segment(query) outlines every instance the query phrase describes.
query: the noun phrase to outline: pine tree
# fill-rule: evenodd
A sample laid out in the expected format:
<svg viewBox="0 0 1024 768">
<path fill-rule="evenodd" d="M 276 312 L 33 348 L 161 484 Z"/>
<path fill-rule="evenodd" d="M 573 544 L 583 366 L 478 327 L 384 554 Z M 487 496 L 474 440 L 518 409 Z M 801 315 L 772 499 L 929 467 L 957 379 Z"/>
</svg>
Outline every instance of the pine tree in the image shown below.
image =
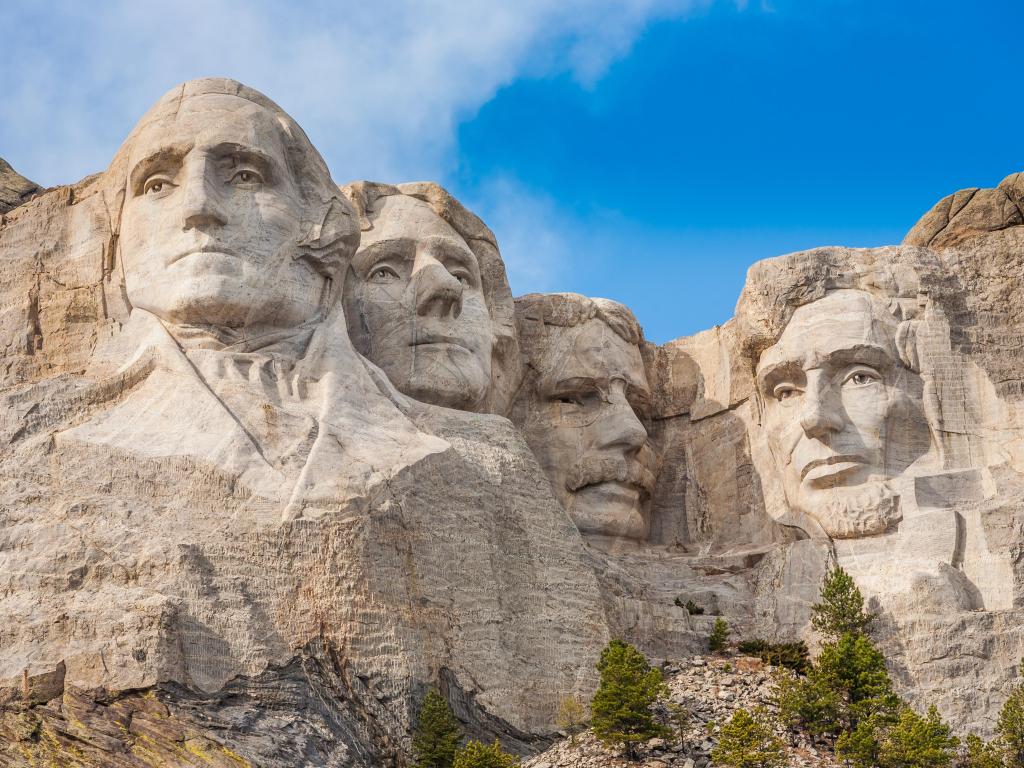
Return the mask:
<svg viewBox="0 0 1024 768">
<path fill-rule="evenodd" d="M 1008 768 L 1024 768 L 1024 685 L 1020 685 L 1011 694 L 1000 711 L 996 729 L 1005 751 L 1005 761 Z"/>
<path fill-rule="evenodd" d="M 718 742 L 711 755 L 714 764 L 731 768 L 772 768 L 785 765 L 785 759 L 782 741 L 775 736 L 762 709 L 758 709 L 751 713 L 744 709 L 737 709 L 728 722 L 721 727 Z"/>
<path fill-rule="evenodd" d="M 993 742 L 986 742 L 976 735 L 972 734 L 966 738 L 965 749 L 959 763 L 960 768 L 1004 768 L 1002 744 L 997 741 Z"/>
<path fill-rule="evenodd" d="M 636 743 L 655 737 L 667 737 L 671 731 L 654 720 L 652 706 L 658 698 L 667 694 L 660 671 L 651 667 L 642 654 L 635 647 L 615 638 L 603 649 L 597 667 L 600 674 L 599 686 L 591 703 L 591 729 L 597 738 L 607 744 L 622 744 L 632 757 Z"/>
<path fill-rule="evenodd" d="M 839 694 L 841 698 L 839 725 L 844 729 L 854 729 L 861 720 L 870 716 L 895 718 L 900 702 L 893 690 L 883 654 L 863 635 L 845 634 L 835 643 L 825 645 L 808 677 L 824 687 Z"/>
<path fill-rule="evenodd" d="M 514 756 L 503 751 L 500 744 L 496 739 L 492 745 L 487 745 L 473 739 L 457 752 L 454 759 L 453 768 L 513 768 L 519 765 L 519 759 Z"/>
<path fill-rule="evenodd" d="M 931 706 L 923 718 L 905 705 L 900 712 L 897 721 L 887 729 L 878 753 L 878 765 L 882 768 L 946 768 L 951 765 L 959 740 L 952 736 L 949 726 L 943 723 L 935 707 Z"/>
<path fill-rule="evenodd" d="M 835 745 L 835 755 L 853 768 L 874 768 L 879 765 L 879 755 L 881 748 L 879 740 L 880 725 L 876 718 L 869 718 L 860 721 L 853 729 L 842 732 L 837 739 Z"/>
<path fill-rule="evenodd" d="M 570 736 L 570 743 L 575 745 L 577 734 L 586 721 L 586 710 L 582 702 L 574 696 L 569 696 L 561 699 L 556 717 L 556 724 Z"/>
<path fill-rule="evenodd" d="M 710 652 L 720 652 L 725 650 L 730 631 L 727 622 L 719 616 L 715 621 L 708 643 Z"/>
<path fill-rule="evenodd" d="M 820 602 L 812 606 L 812 626 L 827 641 L 838 641 L 844 634 L 861 635 L 866 634 L 876 615 L 866 611 L 862 594 L 852 578 L 841 568 L 837 566 L 827 572 L 820 594 Z"/>
<path fill-rule="evenodd" d="M 412 742 L 416 768 L 452 768 L 462 731 L 447 702 L 436 690 L 430 690 L 426 695 L 421 706 Z"/>
<path fill-rule="evenodd" d="M 667 707 L 669 716 L 669 720 L 676 729 L 679 740 L 680 747 L 685 747 L 685 742 L 686 728 L 692 717 L 692 713 L 684 706 L 675 702 L 668 702 Z"/>
</svg>

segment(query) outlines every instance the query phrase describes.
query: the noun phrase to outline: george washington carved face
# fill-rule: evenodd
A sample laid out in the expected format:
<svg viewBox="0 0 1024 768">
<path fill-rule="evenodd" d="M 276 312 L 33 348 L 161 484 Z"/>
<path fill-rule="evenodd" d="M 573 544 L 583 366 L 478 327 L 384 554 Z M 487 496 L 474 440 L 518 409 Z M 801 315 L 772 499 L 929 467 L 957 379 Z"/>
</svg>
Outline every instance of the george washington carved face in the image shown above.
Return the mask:
<svg viewBox="0 0 1024 768">
<path fill-rule="evenodd" d="M 860 290 L 841 290 L 797 309 L 777 343 L 762 353 L 757 368 L 757 384 L 763 408 L 763 423 L 769 448 L 781 477 L 789 506 L 816 519 L 830 536 L 839 538 L 883 533 L 899 519 L 898 500 L 888 483 L 929 449 L 928 429 L 921 404 L 922 383 L 920 377 L 903 363 L 896 347 L 897 320 L 883 302 Z"/>
<path fill-rule="evenodd" d="M 132 140 L 119 240 L 128 297 L 133 306 L 144 309 L 173 324 L 229 327 L 291 328 L 315 317 L 327 288 L 327 277 L 312 261 L 300 257 L 299 243 L 307 204 L 284 144 L 284 127 L 273 110 L 232 94 L 206 93 L 181 100 L 180 108 L 146 123 Z"/>
</svg>

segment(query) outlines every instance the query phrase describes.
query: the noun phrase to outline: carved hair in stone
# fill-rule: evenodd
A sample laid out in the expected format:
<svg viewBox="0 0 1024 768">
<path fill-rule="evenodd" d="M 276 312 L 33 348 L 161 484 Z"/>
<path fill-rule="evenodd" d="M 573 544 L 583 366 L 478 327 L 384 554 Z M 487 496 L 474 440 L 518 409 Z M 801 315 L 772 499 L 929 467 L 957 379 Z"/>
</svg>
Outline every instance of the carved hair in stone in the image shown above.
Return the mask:
<svg viewBox="0 0 1024 768">
<path fill-rule="evenodd" d="M 435 183 L 415 183 L 396 186 L 357 181 L 342 190 L 359 212 L 363 232 L 359 250 L 353 261 L 344 297 L 349 333 L 357 349 L 385 372 L 398 391 L 420 401 L 465 410 L 505 413 L 517 382 L 518 358 L 511 294 L 494 235 L 485 224 Z"/>
<path fill-rule="evenodd" d="M 650 391 L 641 352 L 642 331 L 628 307 L 605 299 L 593 299 L 575 294 L 532 294 L 516 299 L 517 321 L 525 368 L 524 380 L 514 406 L 512 416 L 549 478 L 556 494 L 582 533 L 644 540 L 650 528 L 646 507 L 654 479 L 654 460 L 645 423 L 649 409 Z"/>
<path fill-rule="evenodd" d="M 817 521 L 831 538 L 845 538 L 877 534 L 890 529 L 900 518 L 899 497 L 888 483 L 929 451 L 930 437 L 924 412 L 922 379 L 899 350 L 900 324 L 887 303 L 861 290 L 840 290 L 796 309 L 777 342 L 762 353 L 757 366 L 757 392 L 762 408 L 762 426 L 790 508 Z"/>
</svg>

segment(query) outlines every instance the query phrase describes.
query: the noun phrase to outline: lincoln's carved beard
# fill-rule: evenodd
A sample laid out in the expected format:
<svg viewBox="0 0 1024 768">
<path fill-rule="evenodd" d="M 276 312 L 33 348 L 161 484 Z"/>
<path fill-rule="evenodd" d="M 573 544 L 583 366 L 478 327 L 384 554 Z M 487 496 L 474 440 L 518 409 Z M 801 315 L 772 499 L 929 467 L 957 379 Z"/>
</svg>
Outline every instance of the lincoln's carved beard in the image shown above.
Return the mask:
<svg viewBox="0 0 1024 768">
<path fill-rule="evenodd" d="M 814 511 L 809 513 L 818 521 L 829 536 L 836 539 L 855 538 L 882 534 L 892 529 L 902 518 L 898 494 L 885 480 L 873 480 L 851 487 L 838 487 L 819 492 L 821 498 L 811 505 Z"/>
</svg>

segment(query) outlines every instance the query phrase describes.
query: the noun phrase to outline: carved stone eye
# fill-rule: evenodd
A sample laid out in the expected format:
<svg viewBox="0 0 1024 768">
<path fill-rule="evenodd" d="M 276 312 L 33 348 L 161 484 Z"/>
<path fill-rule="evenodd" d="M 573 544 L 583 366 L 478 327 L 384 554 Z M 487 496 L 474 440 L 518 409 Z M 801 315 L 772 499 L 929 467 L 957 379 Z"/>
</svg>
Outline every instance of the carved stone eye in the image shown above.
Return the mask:
<svg viewBox="0 0 1024 768">
<path fill-rule="evenodd" d="M 392 268 L 385 266 L 379 266 L 372 270 L 368 277 L 369 282 L 383 283 L 392 281 L 398 279 L 398 275 Z"/>
</svg>

